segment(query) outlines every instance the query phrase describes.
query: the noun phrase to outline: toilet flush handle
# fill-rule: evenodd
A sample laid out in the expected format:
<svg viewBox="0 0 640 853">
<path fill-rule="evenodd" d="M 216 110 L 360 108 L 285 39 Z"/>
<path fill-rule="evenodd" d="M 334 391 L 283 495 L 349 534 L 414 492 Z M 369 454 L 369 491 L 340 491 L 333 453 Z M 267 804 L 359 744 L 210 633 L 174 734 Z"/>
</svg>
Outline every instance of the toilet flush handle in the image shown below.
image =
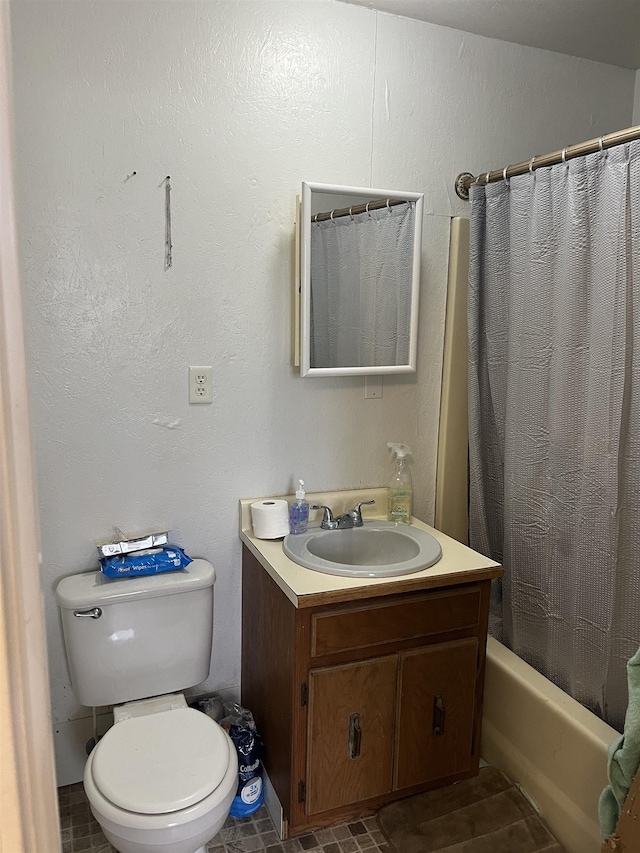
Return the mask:
<svg viewBox="0 0 640 853">
<path fill-rule="evenodd" d="M 74 616 L 79 617 L 89 617 L 93 619 L 97 619 L 101 617 L 102 613 L 102 609 L 98 607 L 94 607 L 87 610 L 74 610 Z"/>
</svg>

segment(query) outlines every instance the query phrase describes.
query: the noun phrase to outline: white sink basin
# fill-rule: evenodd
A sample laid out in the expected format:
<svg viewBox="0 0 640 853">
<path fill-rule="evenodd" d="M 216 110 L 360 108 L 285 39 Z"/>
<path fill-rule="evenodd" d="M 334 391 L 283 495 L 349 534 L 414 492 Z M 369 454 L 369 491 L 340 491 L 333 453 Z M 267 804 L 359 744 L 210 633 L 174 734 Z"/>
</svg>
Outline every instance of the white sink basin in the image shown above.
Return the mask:
<svg viewBox="0 0 640 853">
<path fill-rule="evenodd" d="M 416 527 L 385 521 L 367 521 L 362 528 L 329 531 L 315 528 L 304 534 L 289 534 L 284 538 L 283 547 L 285 554 L 296 563 L 308 569 L 329 574 L 352 577 L 392 577 L 418 572 L 436 563 L 442 555 L 441 546 L 432 535 Z"/>
</svg>

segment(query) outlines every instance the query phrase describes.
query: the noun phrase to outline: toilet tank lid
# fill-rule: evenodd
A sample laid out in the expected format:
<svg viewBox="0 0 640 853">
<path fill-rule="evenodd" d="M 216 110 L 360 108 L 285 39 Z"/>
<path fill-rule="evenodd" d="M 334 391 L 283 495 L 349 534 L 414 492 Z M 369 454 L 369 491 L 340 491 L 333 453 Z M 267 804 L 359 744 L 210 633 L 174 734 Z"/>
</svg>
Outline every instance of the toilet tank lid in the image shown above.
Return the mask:
<svg viewBox="0 0 640 853">
<path fill-rule="evenodd" d="M 194 559 L 185 569 L 148 576 L 121 578 L 108 578 L 99 571 L 94 571 L 71 575 L 61 579 L 57 585 L 55 592 L 59 606 L 64 609 L 72 609 L 85 608 L 116 603 L 120 601 L 156 597 L 195 591 L 213 586 L 215 579 L 215 568 L 205 559 Z"/>
</svg>

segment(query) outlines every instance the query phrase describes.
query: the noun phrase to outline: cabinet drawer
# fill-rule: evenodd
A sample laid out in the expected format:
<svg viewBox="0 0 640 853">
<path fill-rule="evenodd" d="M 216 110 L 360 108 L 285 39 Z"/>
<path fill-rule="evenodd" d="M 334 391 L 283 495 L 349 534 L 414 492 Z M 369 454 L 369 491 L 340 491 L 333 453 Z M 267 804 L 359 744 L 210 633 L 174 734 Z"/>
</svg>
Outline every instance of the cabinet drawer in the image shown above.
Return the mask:
<svg viewBox="0 0 640 853">
<path fill-rule="evenodd" d="M 315 658 L 334 653 L 365 648 L 382 644 L 426 637 L 444 632 L 474 627 L 478 623 L 480 606 L 480 589 L 476 584 L 467 588 L 426 593 L 398 600 L 367 604 L 359 607 L 312 614 L 311 657 Z"/>
</svg>

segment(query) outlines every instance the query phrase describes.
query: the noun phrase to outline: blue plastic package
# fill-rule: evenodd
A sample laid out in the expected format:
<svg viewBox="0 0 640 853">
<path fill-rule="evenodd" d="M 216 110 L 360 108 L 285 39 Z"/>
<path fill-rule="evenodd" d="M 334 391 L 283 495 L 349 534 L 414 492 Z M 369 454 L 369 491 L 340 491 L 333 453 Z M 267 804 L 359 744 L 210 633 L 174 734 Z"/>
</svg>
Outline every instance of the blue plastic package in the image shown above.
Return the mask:
<svg viewBox="0 0 640 853">
<path fill-rule="evenodd" d="M 264 801 L 264 793 L 262 775 L 262 741 L 256 729 L 256 725 L 251 712 L 237 703 L 224 703 L 225 715 L 219 724 L 227 730 L 236 748 L 238 760 L 238 784 L 235 796 L 231 804 L 230 815 L 237 818 L 245 817 L 254 813 L 261 807 Z"/>
<path fill-rule="evenodd" d="M 264 793 L 262 777 L 262 763 L 260 758 L 262 751 L 262 742 L 255 728 L 251 730 L 243 726 L 231 725 L 229 729 L 229 734 L 236 748 L 238 755 L 238 787 L 229 812 L 232 817 L 241 818 L 252 814 L 260 808 L 264 801 Z"/>
<path fill-rule="evenodd" d="M 184 568 L 193 561 L 181 548 L 171 545 L 165 545 L 164 547 L 100 558 L 101 572 L 110 578 L 133 577 L 158 574 L 163 572 L 174 571 Z"/>
</svg>

